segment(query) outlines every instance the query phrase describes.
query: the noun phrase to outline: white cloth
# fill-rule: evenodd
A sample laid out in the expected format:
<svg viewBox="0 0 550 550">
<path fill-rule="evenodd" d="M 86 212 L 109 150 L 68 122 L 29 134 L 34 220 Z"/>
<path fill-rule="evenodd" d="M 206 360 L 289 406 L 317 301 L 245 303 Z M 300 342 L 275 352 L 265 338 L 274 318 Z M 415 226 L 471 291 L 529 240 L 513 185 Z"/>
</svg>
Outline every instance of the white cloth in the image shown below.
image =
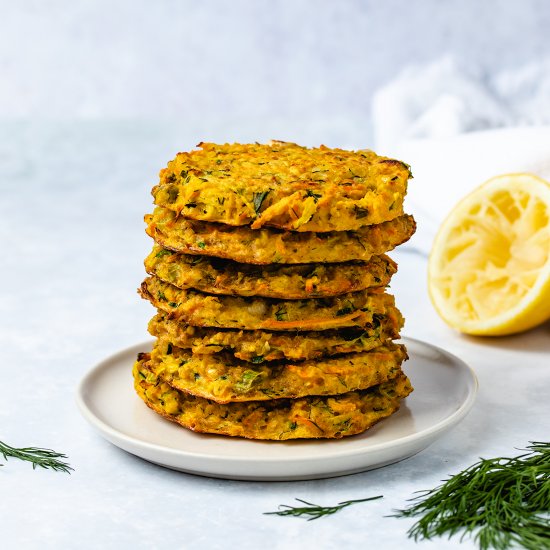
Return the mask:
<svg viewBox="0 0 550 550">
<path fill-rule="evenodd" d="M 452 59 L 445 58 L 424 68 L 408 69 L 395 80 L 376 93 L 373 105 L 373 118 L 375 126 L 375 148 L 378 153 L 398 158 L 410 164 L 414 177 L 409 186 L 406 209 L 416 217 L 419 229 L 408 245 L 428 255 L 437 229 L 447 214 L 460 199 L 489 178 L 501 174 L 515 172 L 531 172 L 550 181 L 550 60 L 497 75 L 491 80 L 460 69 Z"/>
</svg>

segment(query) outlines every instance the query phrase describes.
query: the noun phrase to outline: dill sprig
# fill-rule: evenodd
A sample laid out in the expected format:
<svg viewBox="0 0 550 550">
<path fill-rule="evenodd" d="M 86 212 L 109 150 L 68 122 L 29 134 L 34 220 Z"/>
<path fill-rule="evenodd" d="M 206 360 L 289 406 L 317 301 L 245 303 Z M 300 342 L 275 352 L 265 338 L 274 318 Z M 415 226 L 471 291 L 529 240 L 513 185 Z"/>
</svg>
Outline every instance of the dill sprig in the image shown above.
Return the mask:
<svg viewBox="0 0 550 550">
<path fill-rule="evenodd" d="M 383 498 L 380 494 L 379 496 L 371 497 L 363 499 L 343 501 L 334 506 L 322 506 L 308 502 L 304 500 L 296 498 L 295 500 L 305 505 L 296 507 L 288 505 L 279 505 L 279 510 L 272 512 L 265 512 L 264 515 L 277 515 L 282 516 L 307 517 L 307 522 L 325 516 L 333 514 L 352 504 Z"/>
<path fill-rule="evenodd" d="M 59 453 L 52 450 L 34 447 L 16 448 L 10 446 L 0 441 L 0 453 L 6 461 L 11 457 L 32 463 L 33 469 L 40 467 L 47 469 L 52 469 L 56 471 L 62 471 L 68 473 L 73 469 L 69 464 L 58 459 L 64 459 L 68 457 L 65 454 Z"/>
<path fill-rule="evenodd" d="M 443 535 L 451 536 L 461 533 L 461 540 L 468 536 L 473 536 L 481 550 L 489 549 L 504 550 L 516 544 L 532 550 L 550 549 L 550 443 L 530 442 L 526 449 L 527 453 L 511 458 L 481 459 L 470 467 L 444 481 L 441 485 L 432 490 L 422 491 L 420 495 L 410 500 L 417 502 L 406 509 L 396 511 L 395 517 L 413 517 L 422 516 L 407 533 L 416 541 Z"/>
</svg>

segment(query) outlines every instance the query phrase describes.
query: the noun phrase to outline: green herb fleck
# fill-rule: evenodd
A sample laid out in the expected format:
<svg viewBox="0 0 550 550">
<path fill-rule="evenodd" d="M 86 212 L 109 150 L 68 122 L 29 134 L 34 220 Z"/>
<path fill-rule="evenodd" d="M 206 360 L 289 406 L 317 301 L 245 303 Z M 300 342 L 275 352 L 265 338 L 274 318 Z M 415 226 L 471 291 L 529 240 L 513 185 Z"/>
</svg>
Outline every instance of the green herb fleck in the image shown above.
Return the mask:
<svg viewBox="0 0 550 550">
<path fill-rule="evenodd" d="M 156 258 L 160 258 L 165 256 L 174 254 L 174 252 L 170 250 L 165 249 L 161 249 L 155 256 Z"/>
<path fill-rule="evenodd" d="M 202 249 L 204 249 L 206 247 L 206 243 L 202 241 L 199 241 L 197 244 L 198 247 Z"/>
<path fill-rule="evenodd" d="M 169 304 L 168 305 L 173 308 L 177 308 L 179 305 L 179 303 L 173 302 L 169 302 Z"/>
<path fill-rule="evenodd" d="M 353 303 L 348 300 L 346 306 L 340 309 L 336 312 L 336 316 L 343 316 L 354 312 L 356 309 L 353 304 Z"/>
<path fill-rule="evenodd" d="M 296 498 L 295 500 L 307 506 L 294 507 L 287 505 L 280 505 L 278 511 L 264 513 L 264 515 L 272 515 L 287 516 L 302 517 L 309 521 L 333 514 L 352 504 L 375 500 L 382 498 L 384 497 L 381 495 L 378 496 L 361 499 L 345 501 L 341 502 L 334 506 L 322 506 L 308 502 L 304 500 Z"/>
<path fill-rule="evenodd" d="M 166 193 L 168 197 L 168 202 L 171 203 L 177 202 L 176 201 L 178 197 L 179 193 L 178 187 L 174 186 L 170 186 L 166 189 Z"/>
<path fill-rule="evenodd" d="M 250 390 L 254 382 L 261 376 L 260 372 L 252 370 L 246 370 L 242 375 L 240 381 L 235 384 L 235 388 L 239 391 L 244 392 Z"/>
<path fill-rule="evenodd" d="M 306 192 L 306 196 L 309 197 L 313 197 L 314 199 L 314 203 L 317 203 L 320 198 L 322 198 L 322 195 L 318 193 L 313 192 L 312 190 L 308 189 Z"/>
<path fill-rule="evenodd" d="M 364 218 L 364 217 L 368 216 L 369 212 L 369 209 L 356 206 L 354 208 L 355 213 L 355 217 L 358 219 Z"/>
<path fill-rule="evenodd" d="M 269 192 L 270 191 L 264 191 L 266 192 L 254 193 L 253 197 L 253 201 L 255 212 L 257 215 L 259 213 L 261 206 Z"/>
<path fill-rule="evenodd" d="M 379 328 L 384 318 L 384 316 L 380 314 L 376 313 L 374 314 L 373 315 L 373 320 L 372 324 L 374 329 Z"/>
<path fill-rule="evenodd" d="M 255 364 L 259 364 L 264 362 L 264 356 L 262 355 L 258 355 L 260 356 L 256 356 L 252 357 L 251 362 Z"/>
<path fill-rule="evenodd" d="M 287 313 L 286 309 L 283 307 L 279 307 L 277 311 L 275 312 L 275 316 L 277 321 L 284 321 L 285 316 L 286 318 Z"/>
<path fill-rule="evenodd" d="M 167 299 L 163 291 L 159 290 L 157 292 L 157 296 L 158 300 L 167 301 Z"/>
</svg>

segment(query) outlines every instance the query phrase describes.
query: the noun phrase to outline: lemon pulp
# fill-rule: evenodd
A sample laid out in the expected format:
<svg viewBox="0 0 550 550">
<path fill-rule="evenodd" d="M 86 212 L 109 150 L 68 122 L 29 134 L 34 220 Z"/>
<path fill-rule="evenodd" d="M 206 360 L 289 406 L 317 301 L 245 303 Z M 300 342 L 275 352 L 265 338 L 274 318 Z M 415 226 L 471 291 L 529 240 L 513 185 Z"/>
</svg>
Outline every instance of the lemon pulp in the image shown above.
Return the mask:
<svg viewBox="0 0 550 550">
<path fill-rule="evenodd" d="M 428 281 L 430 295 L 436 309 L 446 322 L 460 331 L 471 334 L 499 335 L 519 332 L 537 325 L 550 317 L 550 183 L 530 174 L 508 174 L 491 179 L 462 200 L 443 223 L 435 240 L 429 260 Z"/>
</svg>

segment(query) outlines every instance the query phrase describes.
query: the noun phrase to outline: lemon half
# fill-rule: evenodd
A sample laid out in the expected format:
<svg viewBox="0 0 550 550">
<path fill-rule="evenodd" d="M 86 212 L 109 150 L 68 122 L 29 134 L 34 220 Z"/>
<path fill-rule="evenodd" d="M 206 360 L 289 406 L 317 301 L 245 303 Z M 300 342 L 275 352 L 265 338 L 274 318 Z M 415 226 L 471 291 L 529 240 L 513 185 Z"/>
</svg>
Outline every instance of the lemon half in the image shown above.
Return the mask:
<svg viewBox="0 0 550 550">
<path fill-rule="evenodd" d="M 550 318 L 550 183 L 534 175 L 518 173 L 498 176 L 489 180 L 460 201 L 443 223 L 434 241 L 428 265 L 428 286 L 431 299 L 440 316 L 451 326 L 464 333 L 476 335 L 502 335 L 520 332 L 533 327 Z"/>
</svg>

